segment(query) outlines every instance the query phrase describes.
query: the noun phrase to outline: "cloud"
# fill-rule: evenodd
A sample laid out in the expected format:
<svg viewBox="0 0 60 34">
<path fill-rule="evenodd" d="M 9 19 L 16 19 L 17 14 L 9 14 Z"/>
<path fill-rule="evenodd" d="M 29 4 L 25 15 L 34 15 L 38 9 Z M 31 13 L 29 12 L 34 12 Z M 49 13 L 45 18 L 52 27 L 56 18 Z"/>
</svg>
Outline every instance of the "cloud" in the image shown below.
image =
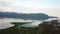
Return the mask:
<svg viewBox="0 0 60 34">
<path fill-rule="evenodd" d="M 0 11 L 4 11 L 5 12 L 5 11 L 8 11 L 9 12 L 10 11 L 10 12 L 18 12 L 18 13 L 46 13 L 47 14 L 56 16 L 56 15 L 59 16 L 60 13 L 60 6 L 53 6 L 52 4 L 51 6 L 48 6 L 42 3 L 39 3 L 40 4 L 36 3 L 36 4 L 34 4 L 35 2 L 30 2 L 29 4 L 28 2 L 22 2 L 23 0 L 20 0 L 20 2 L 18 2 L 18 0 L 0 0 Z M 42 0 L 38 0 L 38 1 L 36 0 L 34 0 L 38 2 L 38 1 L 42 1 Z M 31 0 L 31 1 L 33 1 Z M 45 0 L 44 0 L 45 1 Z M 47 1 L 47 0 L 46 0 Z M 49 4 L 49 3 L 48 4 Z"/>
<path fill-rule="evenodd" d="M 14 2 L 12 2 L 9 0 L 10 1 L 5 0 L 7 1 L 3 0 L 2 1 L 0 0 L 0 10 L 5 11 L 16 11 L 20 9 L 24 8 L 24 6 L 22 6 L 22 4 Z"/>
</svg>

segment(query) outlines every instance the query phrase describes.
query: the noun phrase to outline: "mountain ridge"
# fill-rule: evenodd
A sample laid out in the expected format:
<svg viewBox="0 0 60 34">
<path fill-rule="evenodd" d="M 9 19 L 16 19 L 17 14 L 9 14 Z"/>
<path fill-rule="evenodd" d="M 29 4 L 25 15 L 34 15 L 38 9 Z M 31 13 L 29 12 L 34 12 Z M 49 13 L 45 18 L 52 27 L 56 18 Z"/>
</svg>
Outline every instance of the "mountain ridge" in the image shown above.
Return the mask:
<svg viewBox="0 0 60 34">
<path fill-rule="evenodd" d="M 4 12 L 0 11 L 0 18 L 17 18 L 24 19 L 35 20 L 44 20 L 50 18 L 58 18 L 54 16 L 48 16 L 47 14 L 41 13 L 31 13 L 29 14 L 21 13 L 9 12 Z"/>
</svg>

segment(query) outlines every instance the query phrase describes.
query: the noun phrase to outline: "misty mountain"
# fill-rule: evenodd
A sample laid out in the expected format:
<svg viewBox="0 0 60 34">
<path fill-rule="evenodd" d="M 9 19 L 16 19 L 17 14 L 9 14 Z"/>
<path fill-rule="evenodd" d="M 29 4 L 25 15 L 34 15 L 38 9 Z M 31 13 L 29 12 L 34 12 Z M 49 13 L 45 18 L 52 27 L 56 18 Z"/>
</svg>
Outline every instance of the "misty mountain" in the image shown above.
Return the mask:
<svg viewBox="0 0 60 34">
<path fill-rule="evenodd" d="M 0 18 L 17 18 L 24 19 L 35 20 L 44 20 L 50 18 L 58 18 L 56 17 L 48 16 L 47 14 L 41 13 L 33 13 L 27 14 L 21 13 L 9 12 L 1 12 L 0 10 Z"/>
</svg>

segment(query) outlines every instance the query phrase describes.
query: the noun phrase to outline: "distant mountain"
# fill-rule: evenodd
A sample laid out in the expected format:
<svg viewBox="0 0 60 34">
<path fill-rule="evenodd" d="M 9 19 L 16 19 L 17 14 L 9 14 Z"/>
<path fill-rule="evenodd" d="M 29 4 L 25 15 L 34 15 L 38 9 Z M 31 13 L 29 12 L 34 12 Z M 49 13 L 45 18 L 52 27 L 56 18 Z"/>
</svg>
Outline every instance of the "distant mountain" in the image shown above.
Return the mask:
<svg viewBox="0 0 60 34">
<path fill-rule="evenodd" d="M 43 13 L 33 13 L 27 14 L 21 13 L 9 12 L 1 12 L 0 10 L 0 18 L 17 18 L 24 19 L 35 20 L 44 20 L 50 18 L 58 18 L 56 17 L 49 16 Z"/>
</svg>

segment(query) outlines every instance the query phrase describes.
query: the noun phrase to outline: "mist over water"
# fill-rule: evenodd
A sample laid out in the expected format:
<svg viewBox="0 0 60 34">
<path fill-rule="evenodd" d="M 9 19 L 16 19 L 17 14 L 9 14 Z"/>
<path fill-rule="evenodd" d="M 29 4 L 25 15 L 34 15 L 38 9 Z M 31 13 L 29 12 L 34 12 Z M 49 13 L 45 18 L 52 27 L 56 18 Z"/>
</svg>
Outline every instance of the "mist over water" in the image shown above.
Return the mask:
<svg viewBox="0 0 60 34">
<path fill-rule="evenodd" d="M 0 19 L 0 29 L 3 29 L 8 28 L 13 26 L 15 26 L 10 23 L 15 22 L 33 22 L 31 23 L 22 25 L 22 26 L 29 27 L 35 27 L 39 25 L 41 23 L 43 22 L 41 21 L 46 21 L 55 20 L 55 18 L 53 19 L 41 20 L 28 20 L 20 19 L 8 18 L 2 18 L 4 19 Z"/>
<path fill-rule="evenodd" d="M 13 26 L 15 26 L 10 23 L 14 22 L 31 22 L 31 20 L 26 20 L 20 19 L 8 18 L 2 18 L 4 19 L 0 19 L 0 29 L 8 28 Z"/>
</svg>

